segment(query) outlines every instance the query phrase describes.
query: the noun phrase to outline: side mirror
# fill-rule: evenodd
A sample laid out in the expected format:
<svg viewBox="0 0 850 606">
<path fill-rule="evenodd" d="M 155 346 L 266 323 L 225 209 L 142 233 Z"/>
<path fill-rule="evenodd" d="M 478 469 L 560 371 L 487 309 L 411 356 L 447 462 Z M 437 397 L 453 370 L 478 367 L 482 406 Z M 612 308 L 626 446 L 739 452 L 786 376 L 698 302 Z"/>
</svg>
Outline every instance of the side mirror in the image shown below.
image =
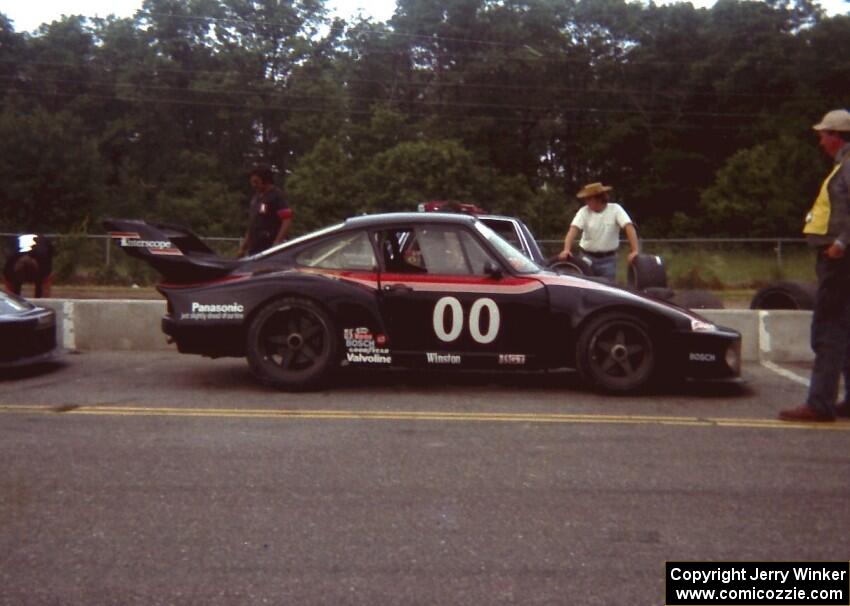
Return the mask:
<svg viewBox="0 0 850 606">
<path fill-rule="evenodd" d="M 489 277 L 493 279 L 498 280 L 503 277 L 503 273 L 501 268 L 496 265 L 493 261 L 487 260 L 484 264 L 484 273 Z"/>
</svg>

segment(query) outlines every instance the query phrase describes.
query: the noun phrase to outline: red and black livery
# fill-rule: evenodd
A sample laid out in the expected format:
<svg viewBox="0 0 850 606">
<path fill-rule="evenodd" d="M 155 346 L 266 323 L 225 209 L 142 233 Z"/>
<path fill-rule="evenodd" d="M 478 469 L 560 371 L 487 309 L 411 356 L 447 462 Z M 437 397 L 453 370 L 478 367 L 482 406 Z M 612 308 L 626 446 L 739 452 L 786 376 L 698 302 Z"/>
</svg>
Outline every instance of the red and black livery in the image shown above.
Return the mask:
<svg viewBox="0 0 850 606">
<path fill-rule="evenodd" d="M 740 333 L 717 326 L 693 312 L 616 286 L 579 276 L 559 275 L 541 268 L 472 215 L 436 213 L 399 213 L 357 217 L 243 259 L 220 259 L 186 229 L 115 219 L 105 223 L 128 253 L 148 260 L 165 278 L 158 288 L 169 303 L 162 330 L 172 338 L 181 352 L 212 356 L 246 356 L 253 372 L 266 384 L 289 389 L 322 387 L 330 372 L 341 366 L 509 370 L 578 369 L 587 382 L 607 391 L 627 392 L 639 389 L 656 377 L 734 381 L 740 374 Z M 177 254 L 161 254 L 173 246 Z"/>
</svg>

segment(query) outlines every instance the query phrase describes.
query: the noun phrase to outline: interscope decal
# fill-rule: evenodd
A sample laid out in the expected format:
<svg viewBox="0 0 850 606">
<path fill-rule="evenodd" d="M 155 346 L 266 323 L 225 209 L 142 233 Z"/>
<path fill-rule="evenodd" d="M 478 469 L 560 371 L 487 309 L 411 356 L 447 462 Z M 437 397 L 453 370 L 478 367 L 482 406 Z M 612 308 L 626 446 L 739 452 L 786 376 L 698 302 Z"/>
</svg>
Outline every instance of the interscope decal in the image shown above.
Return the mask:
<svg viewBox="0 0 850 606">
<path fill-rule="evenodd" d="M 182 255 L 182 252 L 170 241 L 143 240 L 138 233 L 132 232 L 110 232 L 110 236 L 123 248 L 145 248 L 149 253 L 159 255 Z"/>
<path fill-rule="evenodd" d="M 850 563 L 846 562 L 666 562 L 666 606 L 733 605 L 737 606 L 754 605 L 762 606 L 783 605 L 850 605 Z"/>
</svg>

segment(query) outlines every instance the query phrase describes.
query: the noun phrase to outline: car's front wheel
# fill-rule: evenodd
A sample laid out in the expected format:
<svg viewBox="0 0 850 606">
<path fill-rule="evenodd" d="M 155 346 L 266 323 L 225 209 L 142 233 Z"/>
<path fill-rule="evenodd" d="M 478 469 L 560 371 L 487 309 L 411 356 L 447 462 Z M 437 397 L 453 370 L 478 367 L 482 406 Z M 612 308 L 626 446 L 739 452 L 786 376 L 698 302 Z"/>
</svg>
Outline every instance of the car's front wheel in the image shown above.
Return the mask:
<svg viewBox="0 0 850 606">
<path fill-rule="evenodd" d="M 657 360 L 656 350 L 647 326 L 637 318 L 623 313 L 608 313 L 595 318 L 582 330 L 577 343 L 577 362 L 578 368 L 584 379 L 598 388 L 606 391 L 623 393 L 638 390 L 649 382 L 655 372 Z"/>
<path fill-rule="evenodd" d="M 247 335 L 246 352 L 249 365 L 252 371 L 263 383 L 282 389 L 307 389 L 316 387 L 328 374 L 337 359 L 338 341 L 332 320 L 324 310 L 309 300 L 297 298 L 286 298 L 269 303 L 258 312 L 251 322 Z"/>
</svg>

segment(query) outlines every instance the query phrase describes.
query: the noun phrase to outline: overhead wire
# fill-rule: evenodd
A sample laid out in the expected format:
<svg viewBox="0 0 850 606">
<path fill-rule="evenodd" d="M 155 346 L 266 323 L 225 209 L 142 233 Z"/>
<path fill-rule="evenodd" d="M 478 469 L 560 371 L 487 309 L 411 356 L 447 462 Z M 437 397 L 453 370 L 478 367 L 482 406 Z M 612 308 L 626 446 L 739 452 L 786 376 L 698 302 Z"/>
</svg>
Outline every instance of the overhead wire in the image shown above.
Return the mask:
<svg viewBox="0 0 850 606">
<path fill-rule="evenodd" d="M 656 90 L 596 86 L 590 87 L 558 86 L 506 84 L 457 82 L 438 80 L 420 83 L 422 87 L 437 88 L 466 89 L 504 91 L 527 91 L 531 88 L 535 91 L 554 93 L 581 94 L 625 94 L 638 97 L 644 96 L 653 98 L 662 97 L 680 98 L 684 95 L 690 98 L 752 98 L 757 99 L 780 98 L 789 98 L 790 93 L 769 92 L 701 91 L 697 90 L 677 91 L 668 89 Z M 219 69 L 197 69 L 155 66 L 142 66 L 157 76 L 162 74 L 220 76 L 245 76 L 245 70 Z M 0 59 L 0 64 L 4 63 L 13 64 L 20 68 L 29 66 L 42 67 L 71 68 L 76 69 L 97 66 L 72 64 L 68 62 L 29 61 L 23 64 L 14 59 Z M 343 83 L 376 84 L 385 84 L 397 82 L 397 77 L 383 79 L 351 77 L 347 75 L 343 78 Z M 314 76 L 298 74 L 299 81 L 316 82 L 327 82 L 326 76 Z M 798 99 L 819 99 L 820 95 L 793 93 L 793 98 Z M 28 81 L 38 80 L 27 76 Z M 121 66 L 126 69 L 126 64 Z"/>
<path fill-rule="evenodd" d="M 88 82 L 76 79 L 40 78 L 37 83 L 46 84 L 78 84 L 84 86 L 90 85 L 120 88 L 131 88 L 144 92 L 170 92 L 191 95 L 195 94 L 233 96 L 259 95 L 274 99 L 318 101 L 338 98 L 334 95 L 306 94 L 245 89 L 236 90 L 229 88 L 184 88 L 133 83 L 109 82 Z M 642 115 L 666 115 L 670 109 L 647 110 L 628 108 L 617 108 L 586 106 L 573 106 L 560 104 L 532 105 L 509 103 L 493 103 L 419 99 L 396 99 L 399 104 L 456 108 L 514 110 L 534 112 L 541 111 L 577 112 L 607 114 Z M 757 113 L 719 112 L 697 111 L 682 111 L 682 117 L 708 118 L 756 118 L 762 115 Z M 353 102 L 376 100 L 372 97 L 346 96 L 346 100 Z M 54 94 L 55 91 L 30 91 L 47 95 Z M 14 77 L 0 75 L 0 82 Z M 80 95 L 91 94 L 80 91 Z"/>
<path fill-rule="evenodd" d="M 264 104 L 238 103 L 219 101 L 204 101 L 166 98 L 157 96 L 150 97 L 114 95 L 88 92 L 84 96 L 94 99 L 144 105 L 172 105 L 234 109 L 251 113 L 274 111 L 301 113 L 326 114 L 335 114 L 343 117 L 355 115 L 370 116 L 375 112 L 371 109 L 358 109 L 346 106 L 341 109 L 317 106 L 313 104 L 301 106 L 290 104 Z M 599 125 L 601 121 L 568 119 L 562 116 L 538 117 L 534 118 L 493 114 L 453 115 L 405 111 L 405 118 L 438 118 L 445 121 L 467 121 L 471 119 L 482 119 L 497 123 L 526 124 L 533 122 L 575 126 Z M 22 91 L 15 92 L 24 96 L 47 97 L 79 97 L 79 94 L 59 91 Z M 701 127 L 713 131 L 739 131 L 739 127 L 709 123 Z M 618 113 L 614 110 L 583 109 L 586 116 L 590 116 Z M 688 129 L 694 127 L 691 123 L 679 124 L 665 120 L 665 128 L 680 129 Z M 691 116 L 682 114 L 677 119 L 683 119 Z M 405 102 L 395 101 L 395 104 L 404 106 Z"/>
</svg>

